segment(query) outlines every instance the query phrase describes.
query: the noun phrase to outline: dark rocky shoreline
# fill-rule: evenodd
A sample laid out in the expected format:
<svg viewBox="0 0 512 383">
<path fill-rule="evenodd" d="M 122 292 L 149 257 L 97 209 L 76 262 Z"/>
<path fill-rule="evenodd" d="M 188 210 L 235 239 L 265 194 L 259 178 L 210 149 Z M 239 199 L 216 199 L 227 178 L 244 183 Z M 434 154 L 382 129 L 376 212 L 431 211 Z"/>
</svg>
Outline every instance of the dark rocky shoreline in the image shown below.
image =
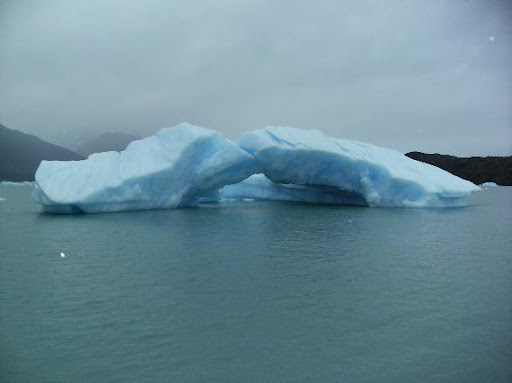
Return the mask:
<svg viewBox="0 0 512 383">
<path fill-rule="evenodd" d="M 429 154 L 418 152 L 405 153 L 408 157 L 418 161 L 431 164 L 464 179 L 468 180 L 478 185 L 487 182 L 493 182 L 499 185 L 506 186 L 512 186 L 512 156 L 504 157 L 457 157 L 448 155 L 436 154 Z"/>
</svg>

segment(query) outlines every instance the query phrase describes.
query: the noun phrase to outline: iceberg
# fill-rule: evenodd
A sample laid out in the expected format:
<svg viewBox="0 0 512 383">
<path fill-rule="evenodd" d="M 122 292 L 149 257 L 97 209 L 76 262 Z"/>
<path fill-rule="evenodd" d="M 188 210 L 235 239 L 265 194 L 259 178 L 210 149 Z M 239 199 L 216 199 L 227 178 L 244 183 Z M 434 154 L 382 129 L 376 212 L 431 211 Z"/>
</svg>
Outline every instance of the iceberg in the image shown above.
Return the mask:
<svg viewBox="0 0 512 383">
<path fill-rule="evenodd" d="M 33 199 L 41 205 L 45 213 L 91 213 L 173 208 L 192 206 L 229 199 L 242 200 L 272 200 L 330 204 L 405 207 L 432 207 L 463 206 L 467 197 L 479 187 L 433 166 L 410 159 L 400 152 L 359 142 L 328 137 L 320 131 L 281 127 L 270 127 L 245 133 L 236 144 L 224 138 L 215 131 L 184 123 L 172 128 L 163 129 L 153 136 L 130 143 L 125 151 L 93 154 L 83 161 L 43 161 L 36 172 Z"/>
<path fill-rule="evenodd" d="M 442 207 L 463 206 L 467 197 L 479 188 L 471 182 L 464 180 L 436 167 L 410 159 L 401 152 L 351 140 L 330 138 L 318 130 L 306 130 L 288 127 L 271 126 L 266 128 L 245 133 L 238 142 L 241 148 L 254 155 L 263 173 L 270 181 L 261 177 L 253 178 L 224 190 L 224 198 L 232 198 L 236 195 L 244 198 L 279 199 L 315 202 L 376 206 L 401 207 Z"/>
<path fill-rule="evenodd" d="M 33 197 L 34 201 L 41 204 L 44 212 L 68 214 L 73 213 L 91 213 L 172 208 L 198 205 L 202 200 L 216 200 L 219 189 L 228 184 L 240 182 L 257 171 L 257 164 L 252 156 L 215 131 L 184 123 L 172 128 L 161 129 L 156 135 L 133 142 L 122 152 L 108 152 L 93 154 L 83 161 L 42 161 L 36 173 Z"/>
<path fill-rule="evenodd" d="M 484 188 L 494 187 L 499 186 L 494 182 L 485 182 L 480 185 L 480 186 Z"/>
</svg>

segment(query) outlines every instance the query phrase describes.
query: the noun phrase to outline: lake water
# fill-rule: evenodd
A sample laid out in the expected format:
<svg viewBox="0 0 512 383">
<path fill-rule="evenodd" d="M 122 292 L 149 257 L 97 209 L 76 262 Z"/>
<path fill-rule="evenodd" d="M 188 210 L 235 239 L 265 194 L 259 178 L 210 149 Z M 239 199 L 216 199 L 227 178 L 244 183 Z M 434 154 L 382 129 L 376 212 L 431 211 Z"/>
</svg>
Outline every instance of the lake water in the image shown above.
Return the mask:
<svg viewBox="0 0 512 383">
<path fill-rule="evenodd" d="M 467 208 L 433 209 L 360 208 L 282 203 L 249 203 L 191 209 L 76 216 L 43 216 L 30 200 L 31 186 L 0 186 L 0 205 L 0 381 L 7 381 L 338 381 L 512 381 L 512 187 L 492 188 L 475 194 Z"/>
</svg>

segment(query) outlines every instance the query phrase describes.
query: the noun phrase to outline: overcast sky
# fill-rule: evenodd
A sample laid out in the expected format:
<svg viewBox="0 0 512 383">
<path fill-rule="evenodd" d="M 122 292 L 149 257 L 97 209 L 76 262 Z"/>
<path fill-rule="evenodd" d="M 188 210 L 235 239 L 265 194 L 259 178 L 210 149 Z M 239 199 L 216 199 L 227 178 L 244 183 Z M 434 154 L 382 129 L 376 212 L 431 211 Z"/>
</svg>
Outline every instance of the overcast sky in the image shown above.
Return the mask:
<svg viewBox="0 0 512 383">
<path fill-rule="evenodd" d="M 208 1 L 130 0 L 0 0 L 0 123 L 68 147 L 104 131 L 122 131 L 143 136 L 184 121 L 215 129 L 236 140 L 244 131 L 271 125 L 283 125 L 322 130 L 330 135 L 364 141 L 405 151 L 416 150 L 464 155 L 512 155 L 512 2 L 507 0 L 366 0 L 272 1 L 217 0 Z"/>
</svg>

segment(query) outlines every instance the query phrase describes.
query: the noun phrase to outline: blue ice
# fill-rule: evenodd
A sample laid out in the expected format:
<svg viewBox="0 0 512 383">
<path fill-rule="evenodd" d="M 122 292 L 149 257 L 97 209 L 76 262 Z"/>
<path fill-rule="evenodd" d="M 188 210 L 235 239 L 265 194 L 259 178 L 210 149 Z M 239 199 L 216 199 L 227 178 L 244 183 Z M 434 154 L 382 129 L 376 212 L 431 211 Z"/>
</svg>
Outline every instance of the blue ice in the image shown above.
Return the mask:
<svg viewBox="0 0 512 383">
<path fill-rule="evenodd" d="M 467 197 L 479 187 L 433 166 L 412 160 L 400 152 L 355 141 L 332 138 L 316 130 L 306 130 L 287 127 L 269 127 L 245 133 L 236 145 L 215 131 L 184 123 L 172 128 L 161 129 L 156 135 L 131 143 L 124 152 L 109 152 L 94 154 L 82 161 L 43 161 L 37 171 L 33 199 L 42 205 L 43 211 L 51 213 L 91 213 L 133 210 L 163 209 L 196 206 L 204 202 L 216 202 L 225 199 L 277 200 L 350 205 L 406 207 L 430 207 L 463 206 Z"/>
</svg>

